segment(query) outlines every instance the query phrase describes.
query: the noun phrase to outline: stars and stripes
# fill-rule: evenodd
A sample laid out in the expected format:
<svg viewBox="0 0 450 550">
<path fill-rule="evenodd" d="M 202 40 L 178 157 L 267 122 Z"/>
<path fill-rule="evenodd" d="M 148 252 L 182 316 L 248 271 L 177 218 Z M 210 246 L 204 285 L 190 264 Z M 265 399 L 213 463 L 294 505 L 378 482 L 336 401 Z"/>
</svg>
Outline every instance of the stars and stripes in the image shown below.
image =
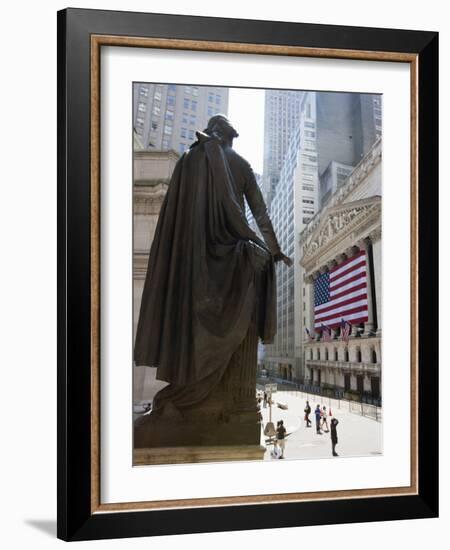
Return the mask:
<svg viewBox="0 0 450 550">
<path fill-rule="evenodd" d="M 347 321 L 343 319 L 341 321 L 341 339 L 347 343 L 348 343 L 350 334 L 352 329 L 352 324 Z"/>
<path fill-rule="evenodd" d="M 314 282 L 314 314 L 315 318 L 314 327 L 316 331 L 321 331 L 324 324 L 328 327 L 333 329 L 341 326 L 342 318 L 349 322 L 353 325 L 368 321 L 367 277 L 366 266 L 366 256 L 365 251 L 361 251 L 354 256 L 348 259 L 328 272 L 320 275 Z"/>
<path fill-rule="evenodd" d="M 331 328 L 324 324 L 321 325 L 322 337 L 322 341 L 327 342 L 329 342 L 333 339 L 333 335 L 332 330 Z"/>
</svg>

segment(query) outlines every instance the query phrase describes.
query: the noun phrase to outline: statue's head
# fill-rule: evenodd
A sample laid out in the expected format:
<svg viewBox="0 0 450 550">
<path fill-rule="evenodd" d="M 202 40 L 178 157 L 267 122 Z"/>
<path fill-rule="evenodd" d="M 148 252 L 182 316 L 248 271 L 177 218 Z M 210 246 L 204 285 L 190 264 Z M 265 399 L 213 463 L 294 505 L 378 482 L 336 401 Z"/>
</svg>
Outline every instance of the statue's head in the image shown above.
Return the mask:
<svg viewBox="0 0 450 550">
<path fill-rule="evenodd" d="M 217 114 L 210 118 L 208 125 L 204 132 L 211 136 L 214 135 L 220 139 L 225 143 L 229 143 L 231 145 L 234 138 L 238 137 L 239 135 L 229 120 L 225 115 L 221 114 Z"/>
</svg>

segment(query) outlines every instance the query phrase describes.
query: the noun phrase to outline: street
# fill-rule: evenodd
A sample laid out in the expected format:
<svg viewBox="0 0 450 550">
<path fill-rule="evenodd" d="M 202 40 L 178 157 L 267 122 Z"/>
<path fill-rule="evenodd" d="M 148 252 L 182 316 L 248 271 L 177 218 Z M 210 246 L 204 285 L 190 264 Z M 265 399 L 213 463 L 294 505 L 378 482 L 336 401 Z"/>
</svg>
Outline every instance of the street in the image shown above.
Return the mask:
<svg viewBox="0 0 450 550">
<path fill-rule="evenodd" d="M 273 394 L 272 421 L 276 427 L 276 422 L 282 419 L 289 435 L 286 440 L 285 459 L 316 458 L 329 458 L 335 460 L 339 458 L 332 458 L 330 433 L 323 432 L 321 436 L 316 433 L 314 410 L 317 404 L 324 405 L 329 409 L 331 403 L 332 417 L 328 416 L 328 426 L 333 417 L 338 419 L 339 423 L 337 427 L 338 443 L 335 449 L 340 458 L 344 457 L 367 456 L 382 454 L 382 423 L 370 418 L 349 412 L 348 402 L 340 401 L 340 409 L 337 401 L 309 395 L 309 401 L 312 411 L 310 415 L 311 427 L 306 429 L 304 419 L 304 411 L 307 395 L 298 391 L 280 391 Z M 267 448 L 263 460 L 273 460 L 270 455 L 273 445 L 266 445 L 266 438 L 261 430 L 261 444 Z M 269 420 L 269 405 L 265 409 L 261 402 L 261 410 L 263 417 L 263 428 Z M 287 404 L 288 410 L 283 410 L 278 407 L 277 403 Z"/>
</svg>

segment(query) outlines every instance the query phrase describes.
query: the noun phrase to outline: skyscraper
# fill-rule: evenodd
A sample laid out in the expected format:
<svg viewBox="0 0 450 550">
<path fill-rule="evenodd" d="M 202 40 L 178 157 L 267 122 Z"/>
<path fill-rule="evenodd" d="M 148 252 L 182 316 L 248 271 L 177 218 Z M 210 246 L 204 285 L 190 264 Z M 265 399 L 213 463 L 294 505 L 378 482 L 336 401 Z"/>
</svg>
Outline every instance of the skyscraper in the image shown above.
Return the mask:
<svg viewBox="0 0 450 550">
<path fill-rule="evenodd" d="M 351 172 L 381 134 L 381 104 L 379 96 L 351 93 L 307 92 L 297 92 L 300 96 L 299 114 L 296 118 L 296 123 L 290 131 L 290 138 L 279 169 L 277 164 L 273 167 L 265 165 L 270 180 L 277 183 L 271 188 L 272 194 L 270 213 L 282 251 L 294 260 L 294 265 L 289 268 L 281 262 L 277 265 L 277 289 L 278 327 L 274 344 L 266 347 L 265 365 L 286 379 L 300 379 L 302 370 L 301 365 L 304 324 L 304 290 L 300 260 L 299 234 L 314 217 L 337 188 L 344 183 Z M 283 119 L 287 103 L 282 102 L 269 104 L 272 120 Z M 270 143 L 283 143 L 287 124 L 272 128 L 282 135 L 278 138 L 271 136 Z M 273 113 L 277 104 L 281 113 Z"/>
<path fill-rule="evenodd" d="M 145 150 L 167 150 L 171 149 L 181 154 L 186 150 L 195 138 L 195 131 L 201 130 L 205 128 L 210 117 L 219 113 L 228 114 L 228 88 L 167 84 L 135 83 L 133 90 L 133 121 L 134 129 Z"/>
<path fill-rule="evenodd" d="M 279 180 L 284 158 L 286 154 L 292 137 L 298 125 L 300 116 L 300 108 L 303 92 L 286 90 L 266 90 L 265 97 L 264 140 L 263 190 L 266 201 L 269 205 L 272 199 Z"/>
</svg>

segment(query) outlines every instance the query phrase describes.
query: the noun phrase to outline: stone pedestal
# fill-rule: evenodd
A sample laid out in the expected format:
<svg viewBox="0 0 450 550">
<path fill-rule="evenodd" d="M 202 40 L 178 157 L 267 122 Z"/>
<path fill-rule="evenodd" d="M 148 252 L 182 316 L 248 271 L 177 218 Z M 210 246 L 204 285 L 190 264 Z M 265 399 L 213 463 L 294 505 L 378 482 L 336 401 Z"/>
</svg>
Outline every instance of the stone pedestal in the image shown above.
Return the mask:
<svg viewBox="0 0 450 550">
<path fill-rule="evenodd" d="M 197 463 L 208 462 L 238 461 L 259 460 L 263 460 L 266 449 L 260 445 L 240 445 L 238 446 L 226 445 L 220 446 L 200 446 L 178 447 L 140 448 L 134 450 L 133 461 L 133 466 L 165 464 Z"/>
<path fill-rule="evenodd" d="M 253 321 L 244 340 L 234 354 L 222 378 L 216 387 L 205 400 L 190 408 L 177 409 L 168 403 L 161 413 L 156 412 L 139 418 L 135 423 L 134 434 L 135 464 L 155 464 L 183 462 L 200 462 L 212 460 L 261 460 L 265 449 L 260 447 L 261 417 L 256 399 L 256 380 L 258 335 L 256 325 Z"/>
</svg>

